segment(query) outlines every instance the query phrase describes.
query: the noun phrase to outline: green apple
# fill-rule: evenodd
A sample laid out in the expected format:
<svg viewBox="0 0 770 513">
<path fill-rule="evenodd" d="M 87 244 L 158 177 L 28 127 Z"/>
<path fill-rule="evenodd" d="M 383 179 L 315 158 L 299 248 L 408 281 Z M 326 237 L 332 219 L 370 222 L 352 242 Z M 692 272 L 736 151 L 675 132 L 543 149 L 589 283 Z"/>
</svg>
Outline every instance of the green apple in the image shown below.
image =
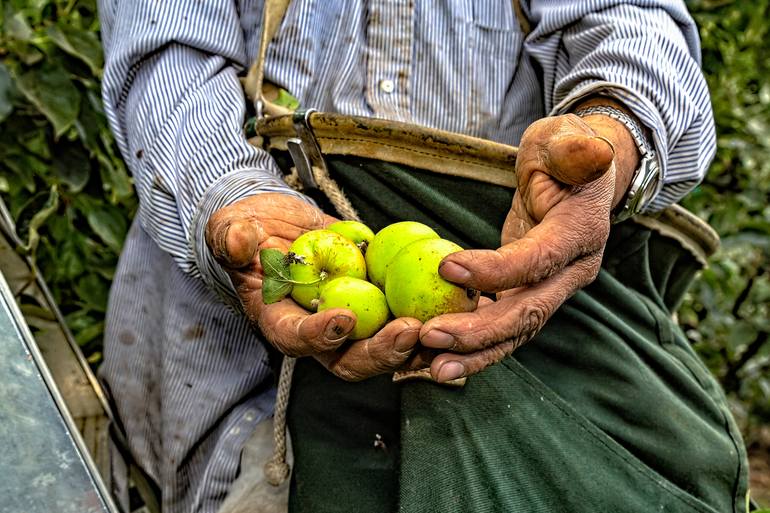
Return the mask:
<svg viewBox="0 0 770 513">
<path fill-rule="evenodd" d="M 358 246 L 362 253 L 366 253 L 369 244 L 371 243 L 375 236 L 374 232 L 369 227 L 362 223 L 357 221 L 338 221 L 327 226 L 326 229 L 333 231 L 340 234 L 353 242 Z"/>
<path fill-rule="evenodd" d="M 438 267 L 444 256 L 463 250 L 459 245 L 444 239 L 424 239 L 413 242 L 398 252 L 389 265 L 385 282 L 385 294 L 391 312 L 397 317 L 414 317 L 424 322 L 441 314 L 472 311 L 477 307 L 479 296 L 478 291 L 461 287 L 444 280 L 438 273 Z"/>
<path fill-rule="evenodd" d="M 385 286 L 388 266 L 395 255 L 403 248 L 415 241 L 423 239 L 438 239 L 439 235 L 431 228 L 421 223 L 412 221 L 405 221 L 392 224 L 385 227 L 378 232 L 369 246 L 366 253 L 366 261 L 369 280 L 381 289 L 385 291 Z"/>
<path fill-rule="evenodd" d="M 320 296 L 317 302 L 319 312 L 333 308 L 346 308 L 352 310 L 356 316 L 356 323 L 348 338 L 350 340 L 357 340 L 371 337 L 385 325 L 390 314 L 384 293 L 372 283 L 361 279 L 349 277 L 339 277 L 328 282 L 321 290 Z"/>
<path fill-rule="evenodd" d="M 366 279 L 366 264 L 362 253 L 354 243 L 336 232 L 325 230 L 313 230 L 303 234 L 292 243 L 287 259 L 289 263 L 290 276 L 293 284 L 291 296 L 297 303 L 309 310 L 314 310 L 313 300 L 319 297 L 321 288 L 330 281 L 341 276 L 349 276 L 361 279 Z"/>
</svg>

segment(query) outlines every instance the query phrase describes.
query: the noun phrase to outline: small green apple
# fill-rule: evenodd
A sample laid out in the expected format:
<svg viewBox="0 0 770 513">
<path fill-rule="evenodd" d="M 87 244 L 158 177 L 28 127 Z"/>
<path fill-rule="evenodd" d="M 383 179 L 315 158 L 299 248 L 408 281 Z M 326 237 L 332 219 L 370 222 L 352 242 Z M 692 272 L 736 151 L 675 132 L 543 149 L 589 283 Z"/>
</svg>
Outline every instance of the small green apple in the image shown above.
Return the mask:
<svg viewBox="0 0 770 513">
<path fill-rule="evenodd" d="M 326 229 L 336 232 L 352 241 L 358 246 L 362 253 L 366 253 L 369 244 L 371 243 L 375 236 L 374 232 L 369 227 L 362 223 L 357 221 L 338 221 L 327 226 Z"/>
<path fill-rule="evenodd" d="M 308 310 L 314 310 L 313 301 L 319 297 L 321 288 L 330 281 L 341 276 L 349 276 L 361 279 L 366 279 L 366 264 L 362 253 L 354 243 L 336 232 L 325 230 L 313 230 L 303 234 L 292 243 L 288 256 L 290 277 L 293 283 L 291 295 L 296 302 Z"/>
<path fill-rule="evenodd" d="M 332 280 L 323 287 L 317 302 L 319 312 L 333 308 L 346 308 L 352 310 L 356 316 L 356 323 L 348 338 L 350 340 L 358 340 L 370 337 L 385 325 L 390 314 L 384 293 L 370 282 L 360 279 L 349 277 L 340 277 Z"/>
<path fill-rule="evenodd" d="M 478 291 L 461 287 L 444 280 L 438 273 L 438 266 L 445 256 L 463 250 L 459 245 L 444 239 L 423 239 L 411 243 L 398 252 L 389 265 L 385 282 L 385 294 L 390 309 L 396 317 L 414 317 L 424 322 L 441 314 L 472 311 L 477 307 L 479 296 Z"/>
<path fill-rule="evenodd" d="M 381 289 L 385 291 L 385 286 L 388 266 L 397 253 L 412 242 L 423 239 L 438 239 L 439 235 L 428 226 L 418 222 L 409 221 L 395 223 L 385 227 L 378 232 L 369 246 L 366 253 L 366 261 L 369 280 Z"/>
</svg>

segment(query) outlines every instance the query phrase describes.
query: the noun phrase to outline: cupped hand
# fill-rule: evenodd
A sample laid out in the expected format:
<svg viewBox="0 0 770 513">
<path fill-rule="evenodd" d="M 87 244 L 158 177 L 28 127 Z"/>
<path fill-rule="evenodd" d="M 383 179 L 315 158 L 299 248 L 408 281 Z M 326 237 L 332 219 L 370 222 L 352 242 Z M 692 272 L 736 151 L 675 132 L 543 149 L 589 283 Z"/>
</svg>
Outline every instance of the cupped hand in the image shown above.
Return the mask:
<svg viewBox="0 0 770 513">
<path fill-rule="evenodd" d="M 292 357 L 313 356 L 334 374 L 345 380 L 354 381 L 397 370 L 408 360 L 417 342 L 421 324 L 417 319 L 401 318 L 390 322 L 370 338 L 347 343 L 347 339 L 356 322 L 355 313 L 346 309 L 333 309 L 311 314 L 289 298 L 267 305 L 262 300 L 262 271 L 259 261 L 259 249 L 275 248 L 286 252 L 294 240 L 307 231 L 321 228 L 337 220 L 315 207 L 293 196 L 277 193 L 266 193 L 243 199 L 214 213 L 207 223 L 206 241 L 216 260 L 230 276 L 248 319 L 259 328 L 267 340 L 282 353 Z"/>
<path fill-rule="evenodd" d="M 593 116 L 585 119 L 570 114 L 538 120 L 527 129 L 521 140 L 516 167 L 518 186 L 501 234 L 501 247 L 496 250 L 468 250 L 450 255 L 442 261 L 439 270 L 443 277 L 458 284 L 497 294 L 497 301 L 484 301 L 475 312 L 442 315 L 426 322 L 420 335 L 422 345 L 439 351 L 430 364 L 432 377 L 441 382 L 476 373 L 509 355 L 518 347 L 533 338 L 562 303 L 578 290 L 594 280 L 600 268 L 604 248 L 609 234 L 611 209 L 622 197 L 638 158 L 636 146 L 625 126 L 606 116 Z"/>
</svg>

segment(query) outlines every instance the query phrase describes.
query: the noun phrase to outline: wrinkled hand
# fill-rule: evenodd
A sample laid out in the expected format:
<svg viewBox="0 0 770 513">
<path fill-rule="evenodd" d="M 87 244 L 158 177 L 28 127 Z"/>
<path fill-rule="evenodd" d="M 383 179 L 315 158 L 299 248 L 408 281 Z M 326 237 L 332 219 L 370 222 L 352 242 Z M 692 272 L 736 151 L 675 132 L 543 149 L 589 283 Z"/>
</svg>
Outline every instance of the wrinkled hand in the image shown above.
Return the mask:
<svg viewBox="0 0 770 513">
<path fill-rule="evenodd" d="M 500 249 L 494 250 L 468 250 L 445 257 L 439 272 L 450 281 L 484 291 L 497 293 L 497 301 L 485 300 L 475 312 L 440 316 L 429 321 L 423 326 L 420 336 L 422 345 L 440 352 L 431 362 L 431 375 L 439 382 L 473 374 L 500 360 L 533 337 L 566 299 L 597 277 L 610 228 L 610 213 L 613 206 L 622 197 L 638 158 L 635 144 L 623 125 L 605 116 L 590 116 L 584 119 L 569 115 L 540 119 L 528 128 L 522 138 L 516 165 L 518 187 L 502 232 Z M 619 161 L 624 165 L 623 173 L 616 173 Z"/>
<path fill-rule="evenodd" d="M 254 325 L 259 327 L 267 340 L 284 354 L 295 357 L 313 356 L 334 374 L 343 379 L 354 381 L 400 369 L 409 358 L 417 342 L 421 324 L 417 319 L 401 318 L 390 322 L 371 338 L 357 341 L 343 346 L 356 321 L 355 314 L 348 309 L 331 309 L 311 315 L 289 298 L 266 306 L 262 300 L 262 270 L 258 259 L 259 249 L 276 248 L 286 252 L 293 241 L 306 231 L 321 228 L 337 220 L 314 207 L 292 196 L 276 193 L 267 193 L 244 199 L 214 213 L 207 224 L 206 239 L 212 254 L 229 275 L 242 304 L 245 314 Z"/>
</svg>

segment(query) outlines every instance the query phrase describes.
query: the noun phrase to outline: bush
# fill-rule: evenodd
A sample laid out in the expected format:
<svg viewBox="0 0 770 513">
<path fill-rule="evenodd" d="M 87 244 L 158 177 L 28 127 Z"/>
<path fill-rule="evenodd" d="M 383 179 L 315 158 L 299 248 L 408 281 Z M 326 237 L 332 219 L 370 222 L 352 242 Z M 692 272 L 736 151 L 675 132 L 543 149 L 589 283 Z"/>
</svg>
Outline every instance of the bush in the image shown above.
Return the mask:
<svg viewBox="0 0 770 513">
<path fill-rule="evenodd" d="M 711 91 L 718 133 L 718 153 L 707 178 L 685 201 L 683 205 L 710 223 L 722 237 L 722 246 L 691 290 L 680 312 L 680 320 L 688 336 L 714 373 L 719 377 L 732 401 L 734 411 L 750 443 L 755 439 L 759 425 L 770 424 L 770 345 L 767 340 L 770 334 L 770 128 L 770 51 L 769 0 L 748 2 L 700 1 L 690 5 L 699 25 L 702 39 L 704 68 Z"/>
<path fill-rule="evenodd" d="M 74 335 L 92 362 L 99 361 L 105 309 L 108 291 L 129 220 L 136 208 L 136 202 L 129 177 L 117 151 L 102 110 L 100 95 L 100 80 L 103 61 L 98 29 L 95 1 L 12 1 L 2 3 L 0 50 L 0 190 L 20 233 L 27 240 L 24 250 L 35 257 Z"/>
</svg>

